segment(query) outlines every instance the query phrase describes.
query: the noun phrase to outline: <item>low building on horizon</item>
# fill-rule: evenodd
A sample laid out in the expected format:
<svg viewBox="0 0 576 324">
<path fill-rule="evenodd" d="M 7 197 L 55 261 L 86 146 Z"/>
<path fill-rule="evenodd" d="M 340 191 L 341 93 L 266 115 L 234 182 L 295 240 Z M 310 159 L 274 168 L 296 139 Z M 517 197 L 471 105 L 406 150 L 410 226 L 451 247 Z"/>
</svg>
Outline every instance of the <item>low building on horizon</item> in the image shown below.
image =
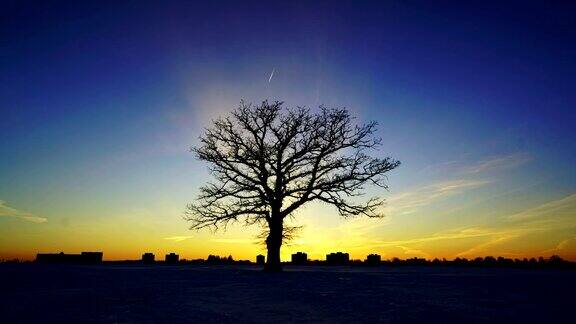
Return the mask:
<svg viewBox="0 0 576 324">
<path fill-rule="evenodd" d="M 303 252 L 298 252 L 291 255 L 291 263 L 295 265 L 302 265 L 307 264 L 308 260 L 307 254 Z"/>
<path fill-rule="evenodd" d="M 39 263 L 73 263 L 94 264 L 101 263 L 103 258 L 103 252 L 82 252 L 79 254 L 66 254 L 63 252 L 58 253 L 38 253 L 35 261 Z"/>
<path fill-rule="evenodd" d="M 265 256 L 261 254 L 259 254 L 258 256 L 257 254 L 256 260 L 256 264 L 260 265 L 264 265 L 265 263 Z"/>
<path fill-rule="evenodd" d="M 326 260 L 327 264 L 332 265 L 345 265 L 349 264 L 349 255 L 348 253 L 338 252 L 334 252 L 336 253 L 331 253 L 326 255 Z"/>
<path fill-rule="evenodd" d="M 142 262 L 147 264 L 154 263 L 155 261 L 155 255 L 152 253 L 144 253 L 142 256 Z"/>
<path fill-rule="evenodd" d="M 178 263 L 179 259 L 179 255 L 174 253 L 168 253 L 170 254 L 166 254 L 165 259 L 165 263 L 168 264 L 174 264 Z"/>
</svg>

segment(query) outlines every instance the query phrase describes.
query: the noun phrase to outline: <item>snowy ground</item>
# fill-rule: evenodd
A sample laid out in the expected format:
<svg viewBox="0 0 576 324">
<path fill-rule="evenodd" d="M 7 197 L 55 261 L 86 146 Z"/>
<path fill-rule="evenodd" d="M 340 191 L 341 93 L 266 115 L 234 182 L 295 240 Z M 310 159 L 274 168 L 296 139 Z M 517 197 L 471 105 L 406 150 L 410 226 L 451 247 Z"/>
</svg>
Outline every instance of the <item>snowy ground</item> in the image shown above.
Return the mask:
<svg viewBox="0 0 576 324">
<path fill-rule="evenodd" d="M 262 273 L 257 266 L 203 266 L 197 265 L 177 266 L 155 265 L 44 266 L 32 264 L 8 265 L 0 265 L 0 319 L 3 323 L 20 322 L 188 322 L 202 321 L 223 322 L 270 322 L 275 321 L 354 322 L 493 322 L 517 321 L 524 322 L 573 322 L 576 305 L 576 271 L 444 268 L 419 267 L 413 268 L 286 267 L 286 272 L 279 274 Z"/>
</svg>

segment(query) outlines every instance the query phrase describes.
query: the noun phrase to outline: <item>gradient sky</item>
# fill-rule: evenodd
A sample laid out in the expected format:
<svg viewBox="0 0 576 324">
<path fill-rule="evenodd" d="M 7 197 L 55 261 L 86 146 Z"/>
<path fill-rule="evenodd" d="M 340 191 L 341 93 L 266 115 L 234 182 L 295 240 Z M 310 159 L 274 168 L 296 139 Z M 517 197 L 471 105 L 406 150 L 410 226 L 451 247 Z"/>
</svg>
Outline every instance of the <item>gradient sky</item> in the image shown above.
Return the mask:
<svg viewBox="0 0 576 324">
<path fill-rule="evenodd" d="M 96 1 L 2 1 L 0 13 L 0 259 L 33 258 L 37 252 L 103 250 L 105 259 L 136 259 L 144 252 L 178 252 L 182 258 L 205 258 L 208 254 L 231 255 L 238 259 L 252 259 L 264 249 L 255 239 L 260 229 L 232 226 L 227 232 L 189 231 L 182 212 L 209 176 L 206 166 L 188 152 L 210 120 L 235 108 L 239 101 L 282 100 L 289 106 L 346 106 L 362 121 L 377 120 L 384 143 L 381 153 L 402 160 L 402 166 L 389 174 L 390 191 L 369 190 L 388 199 L 385 219 L 340 219 L 335 209 L 315 203 L 296 213 L 294 224 L 305 225 L 301 235 L 282 250 L 285 261 L 294 251 L 306 251 L 311 258 L 322 259 L 328 251 L 348 251 L 353 258 L 363 259 L 368 253 L 380 253 L 385 257 L 470 257 L 492 255 L 519 257 L 559 255 L 576 261 L 576 10 L 575 5 L 559 2 L 466 2 L 396 1 L 373 3 L 291 1 L 287 4 L 241 1 L 203 3 L 163 1 Z"/>
</svg>

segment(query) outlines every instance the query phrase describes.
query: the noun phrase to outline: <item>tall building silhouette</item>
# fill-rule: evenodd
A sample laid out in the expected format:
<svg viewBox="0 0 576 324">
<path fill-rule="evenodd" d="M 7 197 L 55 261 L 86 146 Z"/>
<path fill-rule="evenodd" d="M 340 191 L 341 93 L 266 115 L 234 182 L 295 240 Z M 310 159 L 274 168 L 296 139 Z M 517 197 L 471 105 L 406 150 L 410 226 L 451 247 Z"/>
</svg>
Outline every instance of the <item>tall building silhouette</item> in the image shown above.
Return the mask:
<svg viewBox="0 0 576 324">
<path fill-rule="evenodd" d="M 369 254 L 366 259 L 365 262 L 366 264 L 371 265 L 380 265 L 381 263 L 381 256 L 377 254 Z"/>
<path fill-rule="evenodd" d="M 174 253 L 168 253 L 170 254 L 166 254 L 165 259 L 165 263 L 168 264 L 174 264 L 178 263 L 179 259 L 179 255 Z"/>
<path fill-rule="evenodd" d="M 260 254 L 258 255 L 257 255 L 256 259 L 256 263 L 259 265 L 264 265 L 265 263 L 265 256 Z"/>
<path fill-rule="evenodd" d="M 307 254 L 303 252 L 298 252 L 296 253 L 291 255 L 291 263 L 295 265 L 302 265 L 307 263 L 308 259 Z"/>
<path fill-rule="evenodd" d="M 142 262 L 147 264 L 154 263 L 155 261 L 155 255 L 152 253 L 144 253 L 142 256 Z"/>
</svg>

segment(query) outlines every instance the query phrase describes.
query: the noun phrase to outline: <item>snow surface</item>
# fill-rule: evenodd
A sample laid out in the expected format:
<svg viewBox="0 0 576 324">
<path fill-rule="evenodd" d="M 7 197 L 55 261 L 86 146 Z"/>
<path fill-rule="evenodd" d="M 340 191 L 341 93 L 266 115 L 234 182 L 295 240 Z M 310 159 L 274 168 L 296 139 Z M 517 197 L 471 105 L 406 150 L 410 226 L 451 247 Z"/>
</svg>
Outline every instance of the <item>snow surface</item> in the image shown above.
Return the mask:
<svg viewBox="0 0 576 324">
<path fill-rule="evenodd" d="M 329 322 L 518 322 L 572 322 L 576 305 L 576 271 L 426 267 L 379 267 L 373 268 L 353 267 L 285 267 L 286 271 L 278 274 L 263 273 L 258 266 L 148 265 L 105 265 L 89 266 L 20 264 L 0 265 L 0 319 L 3 323 L 22 322 L 136 322 Z"/>
</svg>

